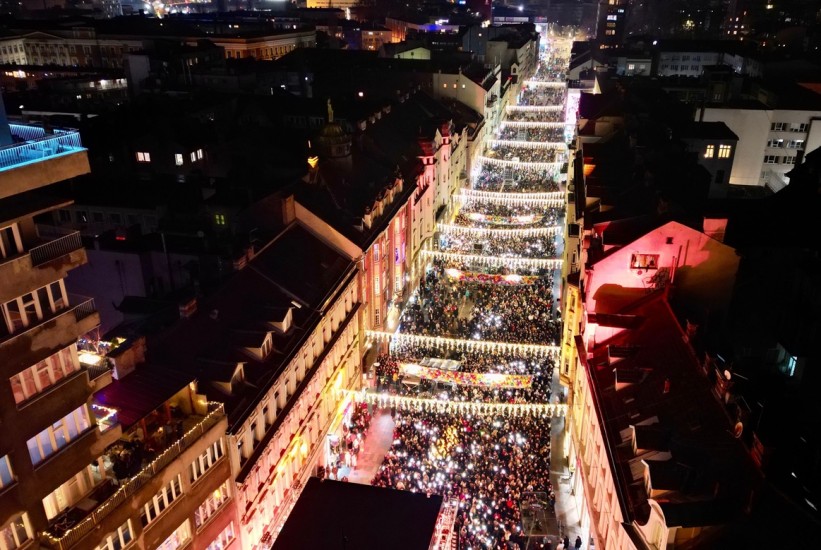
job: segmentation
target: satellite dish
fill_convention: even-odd
[[[733,434],[735,438],[740,438],[743,432],[743,423],[741,422],[737,422],[734,427]]]

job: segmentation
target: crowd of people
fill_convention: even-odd
[[[527,147],[508,145],[507,144],[501,145],[497,144],[487,148],[486,153],[487,157],[505,160],[517,160],[524,163],[544,163],[565,162],[565,153],[559,149],[548,147]]]
[[[550,420],[545,418],[480,415],[455,416],[426,411],[405,410],[397,413],[393,444],[373,480],[373,485],[417,492],[442,494],[446,499],[455,499],[459,502],[455,525],[461,548],[496,548],[501,549],[524,548],[526,540],[522,525],[521,502],[530,493],[553,494],[550,478]]]
[[[473,189],[487,191],[501,191],[521,193],[555,192],[559,190],[559,185],[557,180],[558,170],[551,170],[519,166],[515,167],[505,167],[489,163],[485,163],[480,174],[474,180]]]
[[[454,218],[454,224],[458,225],[476,227],[519,227],[517,228],[557,225],[561,213],[561,208],[541,205],[521,205],[511,206],[478,201],[466,201]]]
[[[502,414],[455,414],[422,409],[392,408],[395,423],[392,444],[373,480],[373,485],[442,496],[458,503],[455,526],[460,548],[515,550],[527,547],[528,538],[522,504],[534,498],[544,498],[551,508],[556,501],[550,481],[550,420],[543,417]],[[530,276],[520,277],[527,270],[517,269],[515,278],[508,269],[442,258],[432,261],[400,318],[398,333],[456,338],[463,340],[555,345],[560,336],[560,317],[552,297],[553,271],[535,268]],[[393,343],[389,352],[378,355],[376,362],[377,387],[380,391],[435,400],[486,403],[550,403],[555,357],[524,357],[521,353],[461,345],[449,348],[441,343],[422,344],[406,340]],[[518,258],[551,258],[557,254],[552,235],[512,236],[447,233],[440,237],[439,250],[458,254]],[[471,227],[526,227],[556,225],[563,209],[513,202],[508,206],[475,199],[464,201],[453,223]],[[503,166],[486,160],[472,187],[478,190],[526,193],[559,191],[558,170]],[[493,386],[483,385],[482,378],[461,378],[423,373],[405,377],[402,364],[426,364],[429,358],[449,359],[458,363],[448,365],[461,373],[529,375],[529,385],[516,388],[510,380]],[[563,128],[502,126],[499,139],[551,142],[564,141]],[[556,149],[498,146],[491,154],[497,158],[518,158],[523,162],[558,162],[560,155]],[[533,86],[522,91],[519,105],[556,105],[564,102],[564,89]],[[506,115],[508,120],[562,122],[562,110],[540,111],[513,110]],[[538,80],[562,81],[567,60],[544,58],[534,78]],[[497,274],[492,277],[475,277],[477,270]],[[545,548],[546,538],[541,538],[536,547]]]
[[[533,284],[512,286],[458,282],[445,279],[442,266],[435,263],[418,289],[417,299],[407,305],[400,319],[400,332],[423,335],[444,336],[467,339],[548,345],[555,344],[559,335],[559,324],[558,311],[554,309],[551,289],[553,277],[538,278]]]
[[[562,122],[564,118],[564,110],[512,110],[506,114],[507,120],[516,122],[520,121],[527,122]]]
[[[564,142],[564,128],[559,127],[523,126],[508,126],[501,127],[497,134],[498,139],[503,140],[512,140],[536,142],[553,143]]]
[[[555,237],[551,235],[521,236],[486,236],[474,237],[469,235],[455,234],[443,234],[440,238],[439,246],[441,251],[464,254],[480,254],[490,256],[508,256],[528,258],[551,258],[556,256],[556,250]]]
[[[545,106],[562,105],[565,98],[565,91],[564,87],[553,87],[533,86],[524,88],[520,93],[519,98],[518,105],[525,106]]]

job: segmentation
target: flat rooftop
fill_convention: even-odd
[[[310,478],[276,541],[273,546],[273,550],[322,550],[346,548],[352,550],[381,548],[395,550],[426,550],[430,547],[435,525],[442,503],[442,497],[438,495],[427,496],[423,494],[329,480],[321,481],[317,478]]]

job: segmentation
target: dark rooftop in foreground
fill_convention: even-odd
[[[352,550],[377,549],[406,550],[425,550],[429,548],[442,502],[442,497],[438,495],[428,495],[329,480],[322,481],[311,477],[273,546],[273,550],[326,550],[340,548]]]

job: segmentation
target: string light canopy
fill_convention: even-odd
[[[524,82],[526,86],[541,87],[548,87],[561,88],[565,87],[565,81],[551,81],[535,80],[531,79]]]
[[[561,268],[562,263],[562,259],[556,258],[534,258],[491,256],[445,252],[437,250],[422,250],[421,254],[426,257],[438,259],[450,260],[472,264],[495,267],[506,267],[514,269],[529,268],[556,269]]]
[[[458,235],[466,235],[480,237],[488,237],[495,238],[497,237],[506,238],[531,237],[557,234],[562,231],[562,226],[556,226],[529,228],[501,228],[460,226],[460,225],[441,223],[437,225],[437,230],[444,233]]]
[[[562,128],[565,126],[565,122],[556,122],[534,121],[504,121],[500,124],[502,128],[508,127],[523,128]]]
[[[352,390],[346,390],[353,394],[353,399],[359,402],[378,406],[383,408],[391,406],[401,410],[417,410],[460,415],[472,414],[497,416],[502,415],[520,417],[524,416],[545,417],[558,417],[565,416],[567,411],[567,405],[556,403],[496,403],[443,400],[402,396],[385,393],[374,393],[363,390],[356,392]]]
[[[535,105],[519,106],[508,105],[506,108],[506,113],[519,112],[545,112],[560,111],[564,109],[564,105],[543,105],[539,106]]]
[[[496,199],[511,198],[519,200],[523,200],[527,199],[535,201],[545,200],[543,201],[561,200],[565,199],[566,193],[562,191],[552,192],[519,193],[511,192],[507,192],[485,191],[465,188],[460,190],[460,195],[483,200],[492,201]]]
[[[507,197],[505,193],[497,193],[497,197],[481,196],[475,196],[464,194],[456,194],[453,197],[462,203],[471,202],[489,203],[498,205],[517,206],[524,206],[528,205],[535,206],[543,206],[552,208],[556,208],[564,206],[565,202],[562,198],[542,199],[514,196]]]
[[[545,142],[529,141],[509,140],[489,139],[488,141],[491,147],[506,146],[533,149],[558,149],[563,151],[567,151],[567,145],[563,142]]]
[[[368,341],[380,343],[389,342],[401,345],[428,347],[433,347],[444,350],[451,350],[472,352],[477,351],[485,351],[514,354],[524,357],[546,357],[554,359],[558,359],[559,345],[544,345],[504,342],[459,339],[436,336],[429,336],[404,333],[396,333],[370,330],[365,332]]]
[[[530,162],[515,160],[503,160],[484,156],[479,156],[479,162],[500,166],[524,166],[541,169],[547,169],[545,170],[553,169],[558,170],[564,163],[564,161],[552,162]]]

